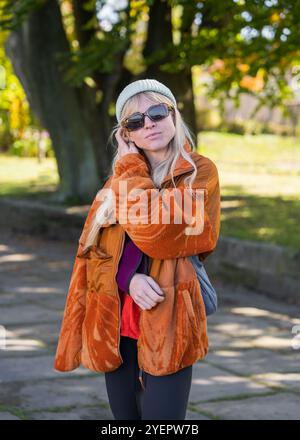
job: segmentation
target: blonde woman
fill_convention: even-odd
[[[184,420],[191,386],[193,364],[208,354],[207,324],[204,304],[195,270],[188,256],[197,254],[202,261],[216,248],[220,227],[220,194],[217,168],[210,159],[195,152],[192,136],[177,107],[176,99],[169,88],[155,79],[146,79],[133,82],[124,88],[116,102],[117,123],[109,138],[116,141],[116,152],[109,177],[94,199],[82,232],[72,274],[54,365],[58,371],[70,371],[82,365],[93,371],[104,372],[110,407],[116,420]],[[162,215],[168,205],[169,222],[165,222]],[[167,198],[176,189],[180,198]],[[138,210],[136,203],[140,196]]]

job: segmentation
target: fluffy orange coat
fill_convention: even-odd
[[[119,192],[119,181],[126,182],[128,190],[139,188],[150,194],[151,190],[155,189],[146,160],[141,154],[130,153],[120,158],[116,163],[115,172],[98,192],[91,206],[80,237],[70,282],[53,368],[63,372],[73,370],[81,365],[95,372],[106,372],[116,370],[123,362],[119,349],[120,339],[120,301],[117,284],[115,278],[123,248],[126,231],[135,244],[150,257],[150,276],[158,283],[165,295],[165,300],[149,310],[142,310],[140,316],[140,335],[137,342],[139,368],[150,374],[158,376],[174,373],[183,368],[191,365],[208,354],[208,339],[206,314],[199,284],[194,267],[187,257],[198,253],[202,261],[216,248],[220,229],[220,193],[218,171],[212,160],[191,150],[190,144],[186,140],[185,149],[197,165],[197,175],[193,185],[193,190],[204,189],[204,229],[199,235],[185,235],[185,229],[189,223],[174,224],[171,211],[171,224],[162,223],[160,215],[158,224],[105,223],[99,231],[97,243],[83,253],[83,248],[90,224],[101,202],[97,196],[102,189],[111,187],[116,196],[116,217],[119,218],[118,202],[122,198]],[[180,154],[173,173],[176,178],[176,188],[184,189],[183,180],[194,168]],[[169,173],[161,183],[164,188],[174,188]],[[160,199],[154,208],[161,212],[163,205]],[[133,206],[133,202],[128,202],[127,211]],[[193,211],[195,212],[194,199],[192,197]]]

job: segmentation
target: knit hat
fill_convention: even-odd
[[[116,102],[116,117],[119,123],[122,110],[127,100],[136,94],[147,91],[151,91],[160,93],[166,96],[171,100],[175,107],[177,106],[176,100],[173,94],[169,88],[162,83],[154,79],[142,79],[133,82],[127,85],[122,91],[119,95]]]

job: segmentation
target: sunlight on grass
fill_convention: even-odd
[[[199,153],[213,157],[224,163],[234,164],[245,167],[262,166],[284,171],[293,169],[300,174],[300,163],[299,138],[287,137],[281,137],[274,135],[245,135],[245,136],[234,134],[210,132],[201,132],[198,136]]]
[[[34,158],[21,158],[14,156],[8,156],[1,154],[0,157],[0,196],[19,196],[46,191],[46,192],[55,190],[58,183],[58,177],[56,161],[52,158],[46,158],[40,163]]]
[[[216,164],[218,168],[221,188],[222,187],[222,195],[231,195],[230,188],[233,185],[239,185],[241,193],[272,196],[293,196],[300,197],[300,139],[289,137],[280,137],[275,135],[245,136],[220,133],[204,132],[199,135],[199,142],[198,153],[205,155],[212,159]],[[232,193],[237,193],[235,188]]]
[[[278,244],[300,249],[300,139],[289,137],[281,137],[273,135],[245,136],[223,133],[203,132],[198,136],[199,144],[198,153],[208,157],[214,161],[217,166],[220,180],[222,213],[221,220],[221,234],[238,238]]]

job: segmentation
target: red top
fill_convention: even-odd
[[[120,260],[116,277],[121,303],[121,323],[120,334],[123,336],[127,336],[137,340],[140,332],[139,329],[140,307],[135,303],[129,293],[129,286],[131,279],[135,273],[147,273],[147,262],[148,264],[147,256],[135,245],[127,234],[126,235],[124,247]]]
[[[126,336],[130,337],[134,339],[138,339],[140,332],[139,328],[140,308],[133,300],[129,294],[122,292],[119,288],[119,292],[121,300],[121,328],[120,333],[122,336]]]

